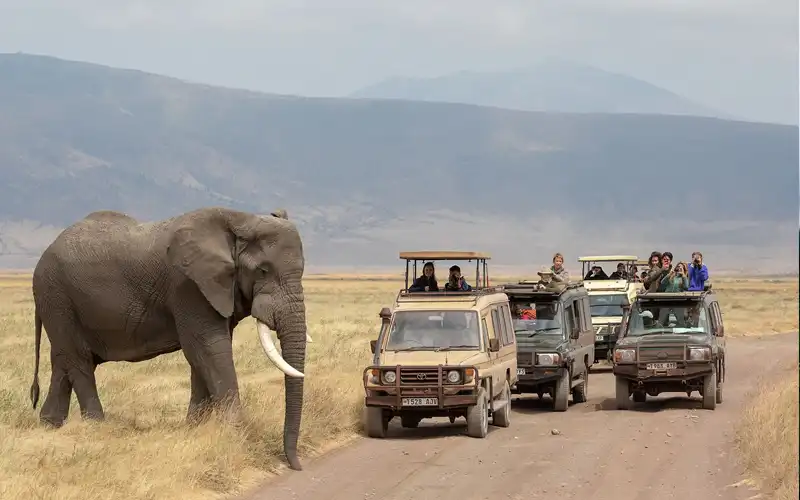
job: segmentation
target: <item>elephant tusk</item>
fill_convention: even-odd
[[[307,333],[306,336],[306,342],[308,343],[312,343],[313,341],[312,337]]]
[[[257,320],[257,329],[261,345],[269,360],[275,364],[277,368],[290,377],[304,378],[304,374],[294,368],[285,361],[277,350],[271,335],[271,331],[267,325]]]

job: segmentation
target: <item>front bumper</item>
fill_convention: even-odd
[[[614,364],[613,369],[613,374],[618,377],[622,377],[638,384],[684,381],[694,379],[711,373],[713,368],[713,362],[706,361],[700,362],[675,361],[676,368],[670,368],[657,370],[647,369],[647,363],[643,362],[634,364]]]
[[[562,376],[563,372],[566,368],[562,366],[518,366],[516,388],[525,387],[534,387],[554,382],[558,380]]]
[[[365,392],[365,405],[369,407],[379,407],[395,411],[404,410],[429,411],[434,410],[445,410],[476,405],[478,401],[478,392],[480,380],[477,368],[473,366],[449,366],[439,365],[435,367],[427,366],[370,366],[364,370],[363,377]],[[429,370],[436,369],[437,378],[432,382],[428,381],[421,383],[410,383],[402,380],[401,373],[410,373],[416,370]],[[455,369],[467,371],[472,369],[473,377],[469,383],[453,384],[444,381],[444,375],[449,371]],[[370,382],[370,378],[374,370],[383,371],[394,370],[396,378],[394,384],[383,384],[377,385]]]

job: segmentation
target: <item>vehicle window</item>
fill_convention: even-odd
[[[486,328],[487,335],[489,339],[492,339],[496,337],[496,330],[494,326],[492,321],[488,319],[488,313],[487,315],[483,317],[483,321]]]
[[[512,302],[511,317],[514,328],[514,332],[517,338],[531,337],[535,335],[546,335],[563,336],[563,327],[561,315],[561,307],[558,301],[531,302],[522,300]]]
[[[592,317],[605,316],[622,316],[623,313],[622,306],[627,304],[628,302],[627,296],[623,294],[602,294],[598,295],[589,295],[590,309],[590,313]]]
[[[643,301],[635,303],[630,312],[627,336],[635,336],[665,334],[686,334],[709,333],[708,313],[702,303],[698,301]]]
[[[502,305],[501,310],[504,328],[504,333],[506,337],[505,345],[511,345],[515,343],[515,337],[513,333],[513,325],[511,319],[510,311],[508,305]]]
[[[584,330],[592,330],[591,317],[590,302],[588,296],[584,296],[581,300],[581,306],[583,310],[584,326]]]
[[[480,345],[480,336],[477,313],[473,311],[455,311],[451,310],[442,312],[434,311],[400,311],[395,313],[390,329],[386,349],[390,351],[405,350],[458,349],[478,349]]]
[[[574,331],[579,331],[583,330],[583,324],[584,326],[581,304],[579,300],[574,302],[572,308],[575,316],[573,326]]]
[[[501,316],[498,308],[494,308],[491,310],[492,318],[492,322],[494,326],[497,335],[502,346],[506,344],[504,323],[501,318]]]
[[[564,315],[565,323],[566,321],[565,327],[565,331],[572,333],[575,327],[574,314],[572,305],[570,305],[565,308]]]
[[[486,317],[482,317],[482,324],[484,335],[484,342],[487,347],[488,347],[489,335],[489,329],[487,324]]]

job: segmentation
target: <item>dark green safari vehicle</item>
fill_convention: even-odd
[[[537,394],[541,399],[545,393],[552,398],[554,411],[567,411],[570,393],[574,403],[586,402],[587,396],[589,369],[594,362],[595,337],[592,329],[588,293],[581,283],[574,283],[541,289],[533,282],[522,281],[515,284],[507,284],[502,287],[510,302],[517,346],[517,384],[511,389],[514,394]]]
[[[723,400],[723,384],[725,380],[725,349],[724,328],[720,306],[716,296],[708,284],[706,290],[694,292],[656,293],[644,292],[639,294],[623,322],[622,335],[614,348],[613,371],[616,381],[616,404],[618,409],[630,409],[631,401],[644,404],[648,395],[655,396],[667,392],[686,393],[689,398],[695,390],[702,396],[702,407],[713,411]]]

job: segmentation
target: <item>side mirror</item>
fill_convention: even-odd
[[[500,349],[500,344],[499,339],[495,338],[489,340],[489,345],[488,345],[490,353],[491,352],[498,352]]]
[[[370,340],[370,345],[371,353],[375,353],[377,345],[377,340]]]
[[[391,316],[391,312],[389,308],[388,307],[384,307],[380,310],[379,315],[380,319],[381,318],[383,324],[388,324],[390,320]]]
[[[724,326],[720,326],[715,329],[715,336],[720,337],[724,337]]]

